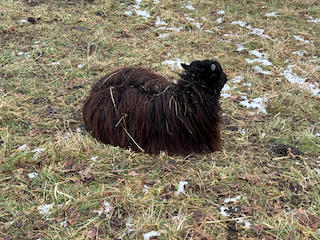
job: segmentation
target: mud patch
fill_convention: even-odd
[[[295,147],[294,146],[286,145],[280,144],[282,145],[276,145],[271,148],[272,152],[273,152],[279,156],[290,156],[291,154],[296,155],[303,155],[304,153],[302,151]]]

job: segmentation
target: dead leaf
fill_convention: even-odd
[[[298,220],[301,225],[305,226],[314,230],[317,230],[319,227],[320,229],[320,218],[317,217],[313,215],[308,213],[307,211],[302,208],[299,208],[293,212],[293,217]]]
[[[201,222],[204,218],[205,217],[200,211],[196,211],[193,213],[193,217],[196,222]]]
[[[96,175],[92,172],[91,167],[87,167],[89,168],[85,168],[84,170],[79,171],[80,177],[81,175],[81,180],[84,181],[90,180],[94,180],[96,179]]]
[[[134,177],[138,176],[139,174],[135,171],[130,171],[132,172],[128,173],[129,176]]]
[[[258,182],[260,178],[259,175],[255,175],[243,174],[238,174],[237,176],[239,179],[246,180],[251,183],[254,184]]]
[[[87,238],[92,239],[96,237],[96,229],[95,228],[91,228],[93,229],[86,230],[84,234]]]
[[[31,129],[29,133],[30,136],[32,137],[37,136],[42,134],[42,130],[38,129]]]
[[[32,231],[27,231],[26,236],[27,239],[33,239],[34,237],[34,233],[30,232]]]
[[[230,97],[230,100],[234,102],[239,102],[241,98],[240,96],[234,95]]]
[[[68,169],[72,169],[75,162],[75,158],[74,158],[70,156],[69,155],[65,163],[64,162],[64,167],[62,168],[66,170]]]
[[[250,228],[259,235],[263,230],[263,225],[261,224],[257,224],[255,225],[250,225]]]
[[[239,187],[239,183],[232,183],[228,185],[233,189],[235,189]]]
[[[280,201],[277,201],[277,202],[273,204],[276,211],[277,210],[281,209]]]
[[[79,211],[76,211],[73,209],[72,209],[67,212],[71,212],[71,214],[68,220],[68,223],[73,226],[75,224],[79,221],[81,214]]]

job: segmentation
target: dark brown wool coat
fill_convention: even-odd
[[[178,154],[185,155],[192,153],[208,153],[220,150],[221,146],[220,129],[221,119],[219,101],[220,92],[227,79],[218,62],[209,60],[195,61],[189,65],[181,64],[185,71],[176,84],[148,69],[128,67],[122,68],[111,73],[99,80],[93,87],[84,104],[83,115],[85,126],[92,136],[104,143],[122,147],[129,147],[134,150],[157,154],[161,151],[165,151],[170,155]]]

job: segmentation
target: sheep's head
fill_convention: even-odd
[[[197,60],[192,62],[191,61],[190,65],[182,64],[180,65],[185,69],[186,73],[186,77],[189,79],[190,78],[197,81],[202,85],[206,86],[216,94],[219,95],[224,85],[227,81],[226,75],[223,71],[220,65],[217,61],[207,60],[199,61]]]

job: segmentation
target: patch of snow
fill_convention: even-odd
[[[184,7],[190,10],[195,10],[195,8],[193,7],[194,6],[188,5]]]
[[[33,43],[37,44],[41,42],[40,41],[36,41]]]
[[[91,157],[92,162],[93,161],[97,161],[98,157],[99,156],[93,156],[95,157]]]
[[[320,18],[316,18],[315,20],[312,16],[309,16],[310,21],[309,19],[308,22],[319,23],[320,23]]]
[[[140,5],[142,1],[143,0],[136,0],[136,4],[133,6],[133,10],[132,11],[127,11],[123,12],[127,15],[129,15],[129,16],[133,14],[133,11],[139,16],[141,16],[145,18],[145,19],[150,18],[150,14],[146,11],[144,10],[140,10]]]
[[[162,22],[160,18],[158,15],[155,23],[156,26],[163,25],[167,25],[167,23],[163,21]]]
[[[229,209],[230,208],[223,206],[220,207],[220,212],[219,213],[223,216],[228,217],[231,215],[227,212]]]
[[[253,67],[254,70],[258,73],[264,74],[267,75],[271,75],[272,74],[271,71],[266,71],[261,68],[261,67],[256,65],[256,66]]]
[[[144,193],[148,193],[149,191],[149,185],[148,187],[145,183],[143,190]]]
[[[38,159],[41,153],[45,151],[45,148],[38,148],[36,149],[35,149],[31,152],[34,152],[34,155],[33,157],[36,161]]]
[[[212,33],[214,33],[214,31],[210,30],[205,30],[205,32]]]
[[[265,53],[261,53],[257,50],[252,50],[248,52],[250,53],[249,54],[253,55],[259,58],[262,58],[266,56],[266,54]]]
[[[177,60],[166,60],[162,62],[162,64],[166,64],[171,65],[172,70],[173,69],[177,66],[179,69],[184,69],[181,67],[181,63],[185,63],[183,62],[178,58],[175,59]]]
[[[143,10],[136,9],[135,12],[138,13],[136,14],[145,18],[150,18],[150,15],[147,11]]]
[[[301,37],[297,35],[294,35],[294,38],[299,41],[306,43],[310,43],[310,41],[309,40],[305,40]]]
[[[177,189],[176,193],[179,194],[182,192],[184,192],[184,186],[188,184],[188,182],[186,181],[180,181],[178,187],[178,191]]]
[[[295,164],[298,165],[302,165],[300,162],[296,161]]]
[[[312,169],[318,174],[320,175],[320,169],[316,168]]]
[[[246,23],[245,21],[234,21],[230,23],[233,24],[237,24],[241,26],[242,27],[243,27],[247,24]]]
[[[241,196],[239,195],[234,198],[227,198],[224,200],[224,204],[225,203],[235,202],[241,198]]]
[[[38,177],[38,173],[34,172],[33,173],[29,173],[28,176],[28,177],[32,179]]]
[[[220,10],[216,13],[219,14],[225,14],[225,11],[224,10]]]
[[[243,80],[242,76],[237,76],[232,79],[231,80],[232,82],[237,83],[241,82]]]
[[[277,12],[269,12],[271,13],[266,13],[265,16],[268,17],[276,17],[280,16],[275,13]]]
[[[228,93],[231,89],[229,85],[227,84],[225,84],[221,91],[221,92],[220,96],[224,98],[228,98],[231,97],[231,94]]]
[[[36,209],[38,209],[40,214],[46,215],[46,216],[51,214],[51,211],[50,210],[52,206],[53,208],[54,204],[46,204],[42,206],[40,206]]]
[[[262,63],[262,64],[267,66],[271,66],[273,65],[269,60],[265,59],[250,59],[246,58],[245,60],[249,63],[251,64],[255,63],[259,62],[257,63]]]
[[[143,234],[144,240],[150,240],[151,237],[156,237],[162,235],[158,232],[156,231],[153,231]]]
[[[239,126],[239,131],[241,135],[245,135],[246,134],[246,130],[240,127]]]
[[[52,65],[52,66],[56,65],[60,65],[60,61],[56,62],[53,62],[46,65]]]
[[[20,20],[19,22],[23,23],[27,23],[28,21],[24,19]]]
[[[248,100],[246,95],[241,97],[245,100],[239,102],[239,103],[247,108],[250,108],[257,109],[257,113],[259,114],[261,112],[267,114],[265,103],[266,103],[268,99],[264,97],[259,97]]]
[[[163,33],[165,34],[159,34],[158,38],[165,38],[169,36],[171,34],[167,33]]]
[[[23,151],[28,150],[27,144],[26,143],[22,145],[17,148],[18,151]]]
[[[160,0],[154,0],[153,3],[155,4],[160,3]]]
[[[107,215],[105,216],[109,216],[109,212],[113,209],[113,207],[110,202],[109,202],[105,200],[104,199],[103,206],[104,204],[104,208],[103,212]]]
[[[297,55],[303,57],[301,56],[305,56],[303,55],[308,53],[304,50],[298,50],[300,51],[296,51],[292,52],[292,54]]]
[[[77,67],[79,68],[81,68],[85,65],[81,64],[78,64]]]
[[[125,11],[124,13],[129,16],[130,16],[134,13],[131,11]]]
[[[293,67],[294,69],[295,65],[289,65],[288,64],[287,69],[286,69],[280,74],[282,75],[289,81],[292,83],[304,84],[306,79],[308,78],[305,78],[301,77],[294,73],[293,72]]]
[[[221,23],[223,22],[223,18],[221,17],[217,19],[216,22],[220,24]]]
[[[243,223],[243,227],[250,227],[251,225],[251,223],[249,221],[241,219],[236,220],[237,223]]]
[[[61,222],[60,223],[60,227],[68,228],[67,227],[67,223],[68,217],[65,217],[65,220]]]
[[[251,87],[252,85],[252,83],[244,83],[243,86],[246,86]]]
[[[244,42],[243,43],[237,44],[236,43],[237,47],[236,51],[240,51],[238,52],[248,49],[243,46]]]

